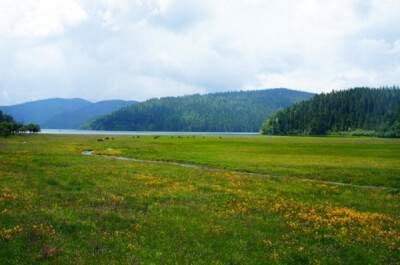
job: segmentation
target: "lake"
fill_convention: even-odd
[[[86,130],[64,129],[41,129],[40,134],[77,134],[100,135],[190,135],[213,136],[263,136],[258,133],[246,132],[176,132],[154,131],[112,131],[90,130]]]

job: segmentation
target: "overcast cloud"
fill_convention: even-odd
[[[198,93],[283,87],[313,92],[325,92],[357,86],[400,85],[400,0],[354,0],[317,1],[313,0],[181,0],[0,0],[0,105],[8,105],[45,98],[58,97],[70,98],[79,97],[93,101],[108,99],[143,100],[154,97],[184,95]]]

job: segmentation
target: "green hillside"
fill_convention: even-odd
[[[267,120],[263,123],[260,131],[262,134],[275,135],[322,135],[331,133],[344,132],[351,134],[362,134],[375,135],[389,137],[400,137],[400,91],[399,87],[393,87],[391,88],[355,88],[338,92],[336,91],[326,94],[315,95],[312,99],[295,104],[282,110],[276,112]]]
[[[109,130],[144,131],[201,131],[205,132],[209,131],[222,132],[256,132],[265,118],[269,116],[277,110],[285,107],[299,101],[311,98],[313,94],[305,92],[296,91],[287,89],[268,89],[266,90],[231,92],[217,93],[202,95],[194,95],[179,97],[169,97],[157,99],[151,99],[145,102],[129,106],[114,112],[108,115],[102,116],[84,124],[80,129]]]

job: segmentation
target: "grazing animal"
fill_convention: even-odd
[[[222,137],[219,137],[219,139],[222,139]]]
[[[136,138],[140,138],[140,136],[136,136]]]
[[[114,137],[110,138],[113,140],[114,140]]]
[[[109,137],[104,138],[107,140],[109,140]]]
[[[99,138],[96,140],[100,141],[104,141],[104,139],[103,138]]]

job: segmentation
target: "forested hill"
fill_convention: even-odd
[[[296,91],[287,89],[269,89],[265,90],[232,92],[217,93],[202,95],[194,95],[179,97],[169,97],[157,99],[152,99],[145,102],[123,108],[110,114],[99,117],[81,126],[82,129],[106,130],[153,131],[199,131],[208,132],[212,131],[219,132],[256,132],[265,118],[269,116],[277,110],[285,107],[299,101],[311,98],[313,94],[305,92]]]
[[[277,135],[321,135],[329,133],[342,132],[351,132],[363,130],[368,130],[380,136],[395,137],[396,133],[400,135],[400,90],[397,86],[390,88],[357,88],[324,94],[315,95],[312,99],[295,104],[282,110],[276,112],[267,120],[263,124],[260,131],[262,134]]]

